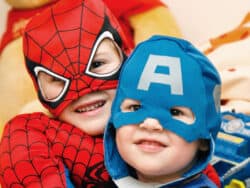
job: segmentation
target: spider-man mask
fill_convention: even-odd
[[[73,101],[86,94],[95,91],[110,89],[116,88],[119,71],[121,64],[129,50],[125,37],[121,30],[119,25],[115,18],[103,3],[102,1],[96,0],[62,0],[53,6],[32,19],[25,29],[24,38],[24,52],[27,68],[31,76],[36,89],[38,92],[39,98],[43,105],[53,114],[57,116],[61,113],[63,109]],[[92,71],[91,67],[95,66],[92,61],[97,49],[99,45],[105,39],[109,39],[113,42],[116,49],[120,54],[122,62],[118,62],[116,66],[111,67],[107,70],[99,72]],[[42,93],[38,77],[40,72],[44,72],[55,80],[59,80],[63,84],[62,88],[54,98],[50,99],[46,98]]]

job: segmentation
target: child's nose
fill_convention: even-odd
[[[146,118],[143,122],[139,124],[139,127],[142,128],[150,130],[161,131],[163,130],[163,128],[159,121],[157,119],[151,118]]]

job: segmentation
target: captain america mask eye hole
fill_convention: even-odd
[[[86,73],[90,75],[90,76],[103,78],[104,77],[108,77],[113,75],[118,72],[120,68],[123,61],[123,55],[121,50],[114,40],[112,39],[112,35],[109,35],[109,33],[105,33],[107,34],[102,36],[107,38],[105,38],[100,39],[100,37],[96,43],[98,44],[96,50],[93,51],[94,55],[93,58],[90,58],[90,62],[87,67]]]
[[[61,97],[65,92],[69,84],[69,82],[67,79],[53,73],[41,67],[36,67],[35,70],[35,72],[37,76],[39,88],[43,97],[45,101],[54,101],[52,102],[59,100]]]
[[[139,110],[141,107],[141,105],[139,101],[131,99],[125,99],[122,104],[121,107],[121,111],[124,112],[133,112]]]
[[[194,113],[193,113],[191,109],[186,107],[180,106],[175,106],[170,109],[170,113],[174,119],[181,121],[187,124],[191,124],[194,123],[195,119]]]
[[[194,123],[195,119],[195,117],[191,109],[186,107],[179,106],[175,106],[170,109],[170,113],[173,119],[175,119],[183,122],[187,124],[190,124]],[[125,99],[122,103],[120,108],[122,112],[134,112],[138,110],[142,107],[140,102],[138,100],[130,99]]]

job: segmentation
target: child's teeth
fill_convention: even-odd
[[[100,103],[97,103],[93,105],[82,108],[81,109],[77,109],[77,112],[84,112],[91,111],[103,105],[105,103],[102,102],[98,102]]]

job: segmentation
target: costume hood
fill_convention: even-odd
[[[217,134],[221,124],[220,105],[220,89],[221,81],[218,73],[210,61],[188,41],[171,37],[163,36],[153,36],[153,37],[139,44],[135,49],[133,53],[127,60],[122,68],[116,96],[112,106],[112,113],[107,126],[104,137],[105,155],[105,164],[109,173],[115,182],[120,182],[124,179],[132,179],[134,184],[134,178],[135,172],[123,160],[119,154],[117,148],[115,141],[115,132],[117,128],[130,124],[138,124],[144,121],[148,117],[157,119],[163,127],[163,128],[173,132],[181,137],[188,142],[192,142],[201,139],[207,139],[210,143],[209,155],[198,161],[194,167],[183,175],[183,178],[187,178],[202,171],[208,164],[214,151],[214,140]],[[175,119],[171,116],[170,109],[175,106],[183,106],[191,109],[195,117],[195,121],[190,125]],[[128,98],[140,101],[141,108],[132,112],[122,112],[120,108],[123,101]]]

